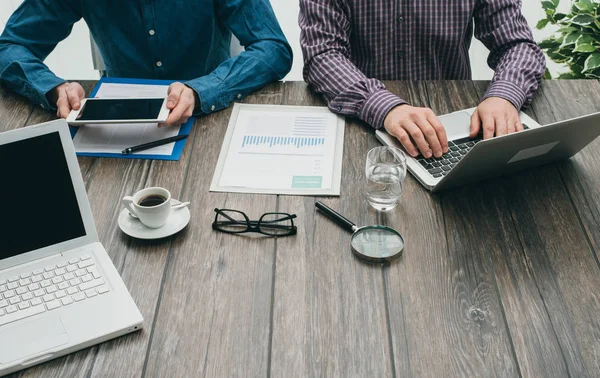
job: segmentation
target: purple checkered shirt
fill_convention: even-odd
[[[304,57],[304,78],[317,92],[322,93],[333,112],[358,117],[376,128],[382,127],[386,115],[393,107],[407,102],[387,91],[379,80],[449,80],[472,79],[468,52],[475,24],[475,35],[490,51],[487,63],[496,73],[483,99],[493,96],[507,99],[519,110],[531,101],[545,70],[545,58],[534,40],[530,29],[521,12],[521,0],[316,0],[300,0],[301,45]]]

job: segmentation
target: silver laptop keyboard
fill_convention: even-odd
[[[448,142],[449,151],[438,158],[433,157],[429,158],[420,155],[415,158],[424,169],[435,178],[441,178],[449,173],[452,168],[479,142],[483,140],[483,135],[481,131],[476,137],[472,139],[468,137],[451,141]],[[522,124],[525,130],[529,129],[528,125]]]
[[[477,143],[483,139],[479,137],[473,139],[467,138],[452,141],[448,141],[449,151],[441,156],[440,158],[426,158],[420,155],[416,158],[420,165],[424,168],[435,178],[440,178],[448,173],[467,153]]]
[[[85,255],[81,258],[76,258],[19,275],[6,277],[0,276],[0,326],[28,317],[53,310],[109,292],[109,288],[106,284],[91,255]]]

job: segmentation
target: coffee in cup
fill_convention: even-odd
[[[160,195],[150,195],[148,196],[140,199],[138,204],[142,207],[151,207],[159,205],[166,201],[166,198]]]
[[[171,213],[171,194],[167,189],[159,187],[149,187],[139,191],[132,196],[125,196],[122,201],[125,207],[134,215],[146,226],[150,228],[159,228],[165,225]]]

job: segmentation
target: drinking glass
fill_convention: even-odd
[[[367,196],[367,200],[374,209],[381,211],[388,211],[394,209],[399,202],[400,197],[403,191],[403,182],[406,175],[406,156],[403,151],[395,147],[382,146],[373,148],[368,152],[366,160]]]

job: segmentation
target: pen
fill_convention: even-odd
[[[122,150],[122,154],[129,154],[140,151],[163,145],[181,140],[187,138],[189,134],[183,134],[176,136],[158,140],[151,142],[135,146],[130,147]]]

